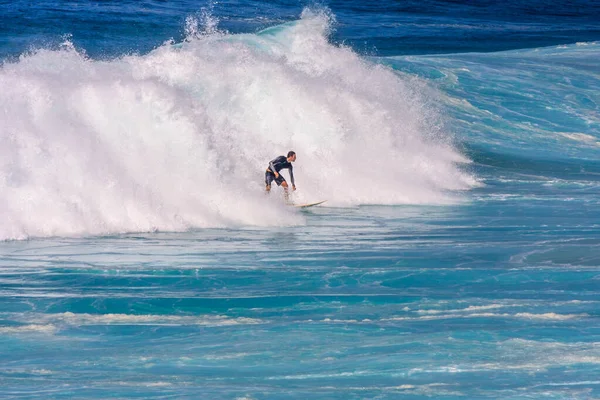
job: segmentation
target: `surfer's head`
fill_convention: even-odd
[[[293,151],[289,151],[287,155],[287,158],[288,162],[294,162],[296,159],[296,153]]]

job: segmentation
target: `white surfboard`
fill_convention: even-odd
[[[295,207],[302,208],[306,208],[315,206],[323,203],[327,201],[328,200],[325,200],[321,201],[312,203],[300,204],[291,204]]]

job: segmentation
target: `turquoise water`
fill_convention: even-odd
[[[568,225],[558,216],[541,225],[515,211],[498,216],[496,204],[472,207],[363,207],[343,210],[323,208],[310,213],[306,226],[265,230],[208,230],[177,234],[130,235],[88,239],[52,239],[4,244],[2,263],[3,310],[2,381],[7,394],[17,397],[144,397],[159,396],[225,398],[418,398],[432,396],[439,398],[587,398],[598,389],[597,263],[599,256],[594,226],[576,215]],[[550,214],[557,207],[550,204],[539,206]]]
[[[0,68],[0,380],[1,398],[420,399],[592,399],[600,396],[600,334],[598,278],[600,274],[600,177],[599,50],[594,2],[550,10],[535,2],[475,8],[468,4],[388,5],[327,4],[329,8],[304,9],[296,3],[218,3],[203,9],[191,3],[82,3],[79,13],[51,3],[28,7],[4,6],[5,20],[22,18],[30,21],[22,31],[7,23],[1,32],[4,64]],[[268,160],[292,148],[297,151],[295,202],[328,199],[324,205],[302,210],[285,206],[280,191],[264,196],[261,177]],[[484,53],[479,38],[490,37]],[[58,17],[62,24],[43,24]]]

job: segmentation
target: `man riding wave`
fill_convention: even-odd
[[[296,161],[296,153],[293,151],[288,151],[287,157],[283,155],[271,160],[265,174],[266,191],[269,192],[271,188],[271,184],[274,180],[277,185],[283,187],[287,197],[288,189],[288,185],[286,179],[279,173],[283,169],[289,169],[290,178],[292,185],[292,190],[296,190],[293,172],[293,167],[291,163]]]

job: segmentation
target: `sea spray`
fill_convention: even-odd
[[[462,171],[457,164],[468,161],[452,148],[451,140],[440,127],[438,114],[428,106],[428,97],[436,92],[421,90],[425,85],[382,66],[369,63],[347,48],[330,44],[327,39],[331,21],[326,13],[307,10],[299,21],[254,34],[230,35],[215,29],[192,35],[181,45],[166,44],[145,55],[130,55],[112,60],[92,60],[70,46],[22,55],[18,62],[5,64],[0,71],[0,107],[5,115],[0,121],[0,239],[56,235],[83,235],[133,231],[182,230],[194,227],[290,225],[303,223],[303,216],[284,206],[276,192],[267,198],[262,191],[264,171],[269,160],[292,149],[299,153],[294,172],[299,190],[294,194],[296,201],[329,199],[329,204],[346,205],[362,204],[445,203],[455,199],[448,191],[467,189],[474,183],[472,177]]]

